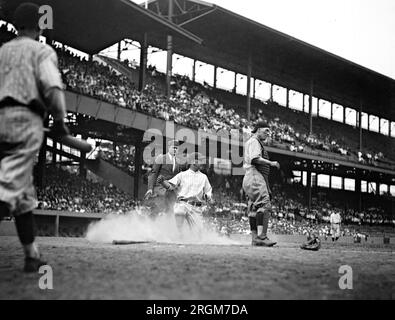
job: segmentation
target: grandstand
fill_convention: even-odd
[[[96,0],[84,0],[77,11],[77,1],[54,1],[48,1],[60,15],[58,28],[46,36],[46,41],[52,43],[57,52],[65,86],[70,128],[73,134],[96,140],[95,153],[88,155],[72,150],[48,138],[38,158],[36,182],[39,186],[40,209],[92,213],[124,212],[137,204],[146,190],[144,177],[151,164],[143,162],[143,150],[151,141],[143,138],[147,129],[159,129],[165,139],[173,139],[176,133],[185,128],[215,132],[226,130],[248,134],[257,119],[267,119],[273,132],[274,144],[268,148],[272,158],[279,161],[283,169],[280,174],[271,176],[271,182],[277,185],[274,204],[277,222],[272,227],[275,232],[288,233],[282,225],[290,223],[298,233],[304,234],[311,222],[326,225],[326,218],[333,210],[341,212],[352,233],[357,229],[386,233],[395,232],[395,81],[391,79],[212,4],[194,0],[177,0],[179,5],[169,9],[169,1],[159,0],[149,1],[148,10],[127,1],[112,1],[114,7]],[[176,75],[172,77],[147,67],[145,40],[151,46],[194,59],[193,78]],[[244,230],[242,217],[229,214],[234,209],[231,203],[244,201],[239,195],[241,184],[239,177],[223,176],[213,173],[209,176],[213,185],[218,186],[218,207],[228,220],[236,221],[235,230]],[[141,48],[141,62],[136,66],[100,54],[102,50],[124,39],[139,41]],[[247,77],[246,95],[238,93],[238,83],[229,91],[217,87],[218,67]],[[4,22],[0,28],[0,44],[14,37],[10,23],[13,10],[21,1],[5,1]],[[195,65],[200,62],[208,63],[215,69],[212,85],[198,83],[195,78]],[[101,21],[114,21],[106,16],[121,16],[116,26],[102,26]],[[259,84],[267,87],[267,100],[259,97]],[[230,145],[221,140],[217,158]],[[300,97],[298,107],[292,107],[292,93]],[[194,149],[202,148],[202,141],[188,141]],[[170,49],[166,38],[169,33],[175,38]],[[234,167],[241,167],[241,149],[239,153]],[[56,180],[61,178],[72,189],[59,185]],[[226,179],[230,181],[230,188],[220,189]],[[89,11],[89,20],[79,19]],[[89,58],[76,54],[76,50],[85,53]],[[295,211],[301,222],[294,222]],[[371,127],[372,122],[377,122],[378,129]],[[284,92],[280,100],[277,92]],[[211,161],[211,172],[216,171]],[[39,5],[45,1],[35,0]]]

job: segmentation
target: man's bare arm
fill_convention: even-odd
[[[70,133],[67,127],[64,122],[64,119],[66,115],[66,106],[64,92],[60,88],[54,87],[48,90],[45,94],[45,101],[50,113],[54,119],[54,123],[51,130],[52,133],[59,137],[68,135]]]
[[[65,98],[63,90],[60,89],[56,87],[53,87],[48,90],[45,95],[45,101],[50,113],[51,113],[54,118],[54,121],[63,121],[65,116],[66,116],[66,105]]]

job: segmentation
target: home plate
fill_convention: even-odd
[[[114,240],[113,239],[112,244],[116,245],[120,245],[135,244],[150,243],[154,241],[141,241],[125,240]]]

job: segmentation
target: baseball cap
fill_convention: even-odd
[[[200,162],[204,162],[202,161],[207,159],[200,153],[198,152],[194,152],[190,154],[189,154],[187,158],[188,163],[191,163],[197,160]]]
[[[263,128],[267,128],[269,127],[267,121],[263,120],[259,120],[255,125],[252,131],[252,133],[255,133],[259,130],[257,129]]]
[[[14,13],[14,25],[15,25],[17,29],[21,30],[22,29],[35,29],[39,27],[39,21],[40,17],[39,12],[39,6],[36,4],[30,2],[26,2],[21,4],[17,7],[17,8]]]

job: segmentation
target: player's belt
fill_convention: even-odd
[[[0,101],[0,108],[2,108],[14,106],[27,106],[23,104],[22,104],[11,98],[8,97]]]
[[[25,107],[36,113],[43,118],[44,118],[45,114],[45,112],[42,107],[41,109],[40,104],[32,102],[30,105],[28,105],[21,103],[10,97],[7,97],[0,101],[0,109],[8,107]]]
[[[192,205],[195,206],[199,207],[202,206],[202,203],[198,201],[194,201],[183,199],[178,199],[179,201],[187,203]]]

